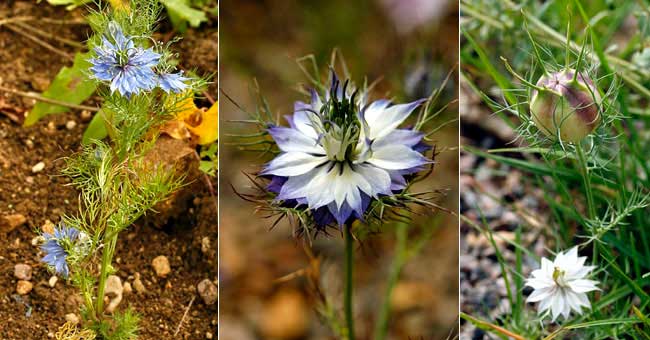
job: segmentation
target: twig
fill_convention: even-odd
[[[28,21],[32,19],[32,17],[12,17],[14,18],[10,18],[0,19],[0,26],[1,26],[8,23],[19,22]]]
[[[12,31],[25,37],[31,40],[41,46],[67,59],[74,62],[74,58],[70,55],[60,50],[46,42],[45,42],[34,36],[17,28],[10,24],[5,24],[4,26]]]
[[[177,336],[180,331],[180,329],[190,309],[195,299],[195,296],[193,296],[185,310],[185,311],[178,325],[174,334],[174,336]]]
[[[76,48],[83,49],[85,48],[85,45],[76,41],[61,37],[59,37],[53,34],[34,27],[32,27],[21,22],[17,22],[13,25],[19,26],[19,27],[32,32],[35,34],[40,35],[46,38],[52,39]]]
[[[88,25],[87,21],[83,19],[60,19],[44,18],[40,18],[30,17],[29,20],[24,20],[26,21],[30,21],[37,20],[41,22],[46,23],[62,25]]]
[[[203,93],[202,93],[211,104],[214,105],[216,101],[215,100],[207,91],[203,91]]]
[[[25,92],[1,86],[0,85],[0,91],[6,92],[25,97],[37,100],[43,102],[75,109],[93,111],[91,112],[96,112],[100,110],[98,107],[95,107],[83,105],[79,105],[61,101],[49,98],[44,97],[36,93],[30,92]]]
[[[3,111],[5,110],[0,110],[0,114],[4,114],[7,117],[13,122],[19,124],[20,124],[20,118],[16,115],[9,112]]]
[[[8,23],[23,22],[33,21],[37,20],[44,23],[63,25],[87,25],[88,23],[84,20],[68,20],[64,19],[62,20],[58,19],[46,18],[39,18],[31,16],[22,16],[20,17],[14,17],[10,18],[0,19],[0,26]]]

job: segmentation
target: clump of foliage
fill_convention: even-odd
[[[543,188],[551,224],[542,231],[550,242],[547,246],[551,254],[557,254],[553,262],[532,252],[519,235],[532,230],[532,226],[521,224],[516,231],[517,239],[512,241],[517,259],[514,263],[504,260],[500,249],[493,242],[506,286],[509,309],[492,320],[481,320],[479,316],[463,314],[464,319],[499,336],[522,339],[562,337],[588,339],[621,338],[648,338],[650,334],[648,321],[649,305],[650,238],[648,216],[650,204],[648,189],[650,174],[646,155],[650,144],[647,104],[650,99],[650,73],[643,67],[648,44],[649,12],[639,2],[579,1],[516,2],[505,0],[463,0],[461,61],[464,80],[486,105],[517,133],[516,147],[486,151],[465,146],[467,151],[528,173],[527,185]],[[531,275],[523,270],[524,256],[541,263]],[[492,231],[480,222],[464,219],[492,241]],[[537,303],[538,314],[532,313],[526,303]],[[535,289],[525,300],[524,286]],[[550,288],[566,293],[560,296],[551,292]]]
[[[63,174],[71,179],[71,183],[80,193],[79,212],[74,215],[66,215],[54,230],[44,233],[46,242],[42,247],[46,254],[43,260],[54,272],[68,280],[79,290],[84,301],[81,311],[84,331],[94,333],[97,339],[117,340],[136,339],[139,316],[128,308],[124,311],[107,309],[103,300],[107,278],[116,272],[113,261],[120,233],[183,185],[184,177],[176,175],[172,165],[155,163],[147,159],[147,153],[155,143],[163,124],[175,118],[183,102],[204,86],[206,80],[187,77],[176,71],[168,44],[163,44],[151,38],[161,10],[157,0],[132,0],[127,8],[112,9],[103,5],[88,18],[96,35],[90,38],[89,45],[93,48],[88,57],[89,66],[84,73],[96,86],[103,99],[102,107],[98,115],[107,128],[108,140],[91,140],[81,152],[67,159]],[[73,339],[77,333],[69,331]]]

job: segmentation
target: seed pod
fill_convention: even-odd
[[[577,143],[599,126],[600,120],[599,106],[601,98],[597,88],[590,78],[580,72],[574,81],[575,69],[566,69],[560,72],[544,75],[538,80],[537,86],[546,90],[542,91],[534,90],[530,101],[530,109],[533,121],[538,128],[545,134],[554,139],[558,137],[565,142]]]

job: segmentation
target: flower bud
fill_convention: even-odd
[[[554,139],[558,137],[565,142],[577,143],[599,126],[600,120],[599,106],[601,98],[597,88],[591,79],[580,72],[574,80],[575,70],[566,68],[564,71],[544,75],[537,81],[537,86],[546,90],[541,91],[533,90],[530,107],[533,123],[545,134]]]

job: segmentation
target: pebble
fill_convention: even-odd
[[[30,265],[24,264],[16,264],[14,268],[14,276],[20,280],[24,280],[28,281],[31,280],[32,276],[32,268]]]
[[[32,291],[33,287],[33,285],[31,282],[23,280],[19,280],[17,284],[16,291],[19,295],[24,295],[28,294]]]
[[[51,121],[47,124],[46,133],[51,134],[55,133],[56,131],[56,124],[52,121]]]
[[[123,286],[123,291],[125,294],[129,294],[133,292],[133,289],[130,283],[129,282],[125,282]]]
[[[210,250],[211,249],[209,237],[203,237],[201,241],[201,250],[203,254],[207,254]]]
[[[54,275],[55,276],[53,276],[48,280],[48,284],[50,288],[51,287],[54,288],[58,280],[58,277]]]
[[[45,242],[45,238],[43,236],[39,235],[32,238],[31,243],[32,246],[38,246],[44,243]]]
[[[210,332],[206,332],[205,336],[207,340],[208,339],[213,339],[213,334]]]
[[[7,215],[0,217],[0,232],[4,232],[6,233],[10,232],[16,228],[26,223],[27,220],[25,216],[21,214],[10,214],[12,215]]]
[[[91,120],[93,116],[93,115],[90,111],[86,110],[83,110],[81,113],[81,120],[85,122],[87,122]]]
[[[140,278],[140,274],[136,272],[135,274],[135,278],[133,282],[133,288],[139,293],[146,293],[147,291]]]
[[[109,304],[106,306],[105,311],[108,313],[113,313],[122,300],[123,294],[123,288],[121,280],[118,276],[114,275],[109,275],[106,281],[105,286],[105,296],[109,298],[110,300]]]
[[[66,321],[76,325],[77,324],[81,321],[80,320],[78,316],[74,313],[69,313],[65,315],[65,319]]]
[[[45,166],[45,163],[41,161],[34,165],[31,170],[33,174],[34,173],[38,173],[44,170]]]
[[[49,220],[46,220],[44,224],[42,225],[41,230],[44,232],[42,233],[54,234],[55,225]]]
[[[31,149],[34,148],[34,143],[31,139],[27,139],[26,141],[25,139],[25,144],[27,147]]]
[[[199,294],[202,298],[206,305],[212,305],[217,301],[218,297],[218,289],[209,279],[205,279],[197,285],[197,289]]]
[[[160,277],[164,277],[168,275],[171,271],[171,270],[168,258],[165,256],[161,255],[153,259],[152,264],[157,276]]]
[[[66,129],[71,130],[75,128],[77,124],[74,120],[69,120],[68,122],[67,120],[65,127],[66,125]]]
[[[303,295],[298,291],[294,289],[278,291],[267,303],[261,320],[260,329],[264,339],[294,339],[301,338],[307,335],[309,324],[309,307]]]

